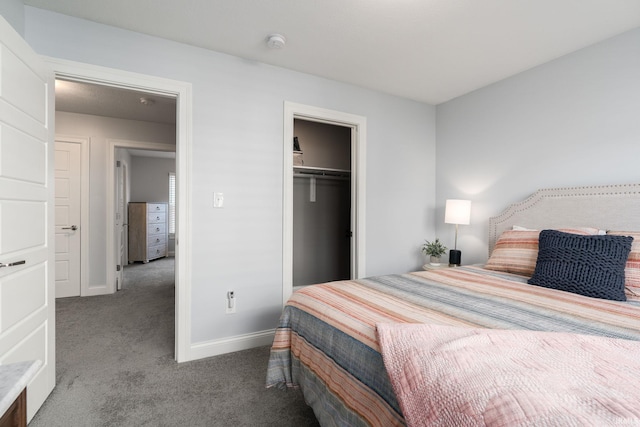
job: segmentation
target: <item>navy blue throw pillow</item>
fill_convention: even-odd
[[[634,237],[611,235],[581,235],[566,233],[555,230],[542,230],[539,237],[539,248],[536,266],[532,277],[528,280],[529,284],[566,291],[590,297],[620,301],[627,301],[624,290],[625,278],[625,267]]]

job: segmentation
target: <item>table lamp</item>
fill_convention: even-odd
[[[456,229],[455,232],[455,238],[454,249],[450,250],[449,259],[449,264],[457,266],[461,265],[461,251],[457,249],[458,225],[468,225],[470,222],[470,206],[471,200],[449,199],[446,200],[445,213],[445,223],[450,224],[455,224]]]

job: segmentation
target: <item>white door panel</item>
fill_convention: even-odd
[[[39,140],[31,136],[19,132],[15,129],[0,124],[0,155],[1,165],[0,172],[2,176],[35,183],[44,184],[46,179],[45,175],[46,167],[45,163],[46,159],[46,145]],[[22,155],[26,155],[33,160],[26,165],[14,162],[12,159]]]
[[[70,224],[71,217],[68,206],[55,206],[55,226],[63,226],[66,224]],[[59,189],[62,185],[58,186],[61,184],[61,180],[56,180],[56,199],[62,198],[63,199],[68,198],[68,196],[60,196]]]
[[[42,62],[35,54],[32,50],[25,52],[22,49],[23,46],[30,49],[26,43],[21,46],[9,46],[3,43],[0,49],[0,54],[2,58],[2,74],[0,77],[0,83],[2,87],[2,98],[6,100],[22,112],[39,122],[46,117],[47,99],[47,89],[43,82],[43,77],[38,71],[33,69],[33,65],[37,61],[37,68],[43,68]],[[12,49],[20,51],[17,56]],[[22,84],[14,84],[19,81]]]
[[[69,263],[67,260],[59,261],[57,260],[55,264],[55,275],[56,285],[62,281],[68,281],[69,277]]]
[[[41,247],[46,244],[45,234],[47,218],[46,214],[47,210],[46,203],[33,201],[10,201],[4,200],[0,206],[0,243],[0,253],[5,254],[25,249]]]
[[[27,318],[30,314],[46,306],[46,289],[43,288],[46,281],[46,269],[44,263],[33,267],[24,269],[6,277],[0,278],[0,333],[5,332],[13,326]],[[24,298],[21,304],[15,304],[16,298]]]
[[[43,62],[5,20],[0,17],[0,264],[0,364],[29,360],[40,360],[43,364],[27,387],[27,418],[31,419],[55,385],[55,339],[54,330],[55,316],[53,280],[53,175],[49,168],[53,161],[53,102],[53,74],[47,70]],[[14,266],[7,265],[17,261],[25,262]]]
[[[55,238],[55,242],[56,254],[59,253],[65,253],[69,251],[68,238],[67,240],[66,236],[60,235],[56,235]]]
[[[10,351],[4,355],[0,362],[2,364],[8,364],[28,360],[41,360],[44,364],[37,373],[34,379],[28,385],[28,400],[27,404],[28,410],[28,414],[35,414],[36,410],[29,408],[30,403],[33,407],[34,402],[44,401],[50,392],[48,385],[48,379],[46,373],[48,364],[54,362],[50,361],[45,347],[41,343],[47,340],[48,328],[45,320],[46,316],[43,311],[43,315],[38,317],[23,331],[17,331],[14,335],[24,336],[24,338],[13,345]],[[24,332],[28,332],[25,337]]]

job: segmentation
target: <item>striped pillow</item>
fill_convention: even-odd
[[[535,269],[538,253],[538,242],[540,230],[508,230],[503,232],[498,240],[490,257],[485,267],[486,269],[528,276],[532,276]],[[567,233],[585,235],[598,235],[600,231],[596,228],[590,228],[563,228],[558,230]]]
[[[636,299],[640,298],[640,231],[607,231],[607,234],[615,235],[630,236],[634,238],[631,248],[631,251],[627,260],[625,271],[625,284],[627,297],[630,299]]]

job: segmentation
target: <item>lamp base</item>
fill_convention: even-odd
[[[461,250],[457,250],[453,249],[455,250],[450,250],[449,257],[449,265],[460,266],[461,264]]]

